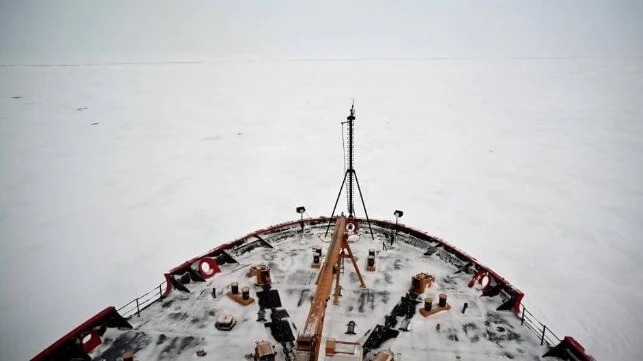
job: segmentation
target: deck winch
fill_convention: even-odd
[[[426,288],[430,288],[432,284],[435,280],[434,276],[424,273],[419,273],[412,277],[411,287],[411,291],[417,294],[422,294],[425,292]]]
[[[270,267],[266,265],[259,265],[251,268],[250,272],[250,276],[256,278],[256,285],[259,286],[270,285],[272,282],[270,271]]]

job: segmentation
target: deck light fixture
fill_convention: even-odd
[[[306,210],[304,206],[299,206],[297,207],[296,208],[296,212],[300,214],[300,223],[302,235],[303,238],[304,225],[304,222],[303,217]]]
[[[393,238],[391,241],[391,246],[396,245],[397,243],[398,224],[399,218],[401,218],[403,216],[404,212],[400,210],[395,210],[394,213],[396,224],[395,233]]]

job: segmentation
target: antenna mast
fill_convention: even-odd
[[[344,178],[339,190],[326,232],[327,237],[339,200],[340,196],[348,177],[347,194],[347,203],[349,218],[354,218],[354,197],[353,184],[355,183],[357,186],[361,201],[372,238],[374,241],[374,236],[359,183],[356,172],[354,168],[354,124],[355,118],[354,101],[353,101],[347,121],[342,123],[342,125],[346,123],[348,124],[348,154],[347,159],[348,167],[345,172]]]
[[[347,158],[348,166],[348,176],[347,203],[349,217],[354,217],[353,190],[354,166],[353,168],[354,152],[354,121],[355,119],[354,102],[353,103],[350,110],[350,114],[347,118],[348,128],[348,160]]]

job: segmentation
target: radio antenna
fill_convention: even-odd
[[[354,184],[356,184],[369,228],[371,235],[374,241],[374,236],[362,193],[354,166],[354,124],[356,117],[355,118],[354,99],[346,122],[342,122],[342,126],[347,123],[348,131],[348,153],[346,161],[348,167],[345,172],[343,180],[338,193],[337,197],[326,232],[326,236],[328,234],[341,194],[347,179],[348,179],[347,188],[347,200],[348,218],[354,218],[355,214],[354,209]]]

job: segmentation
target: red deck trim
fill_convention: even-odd
[[[95,327],[100,325],[112,314],[117,312],[115,307],[111,306],[106,308],[78,326],[31,359],[31,361],[44,361],[48,359],[59,349],[75,339],[75,338],[79,338],[84,334],[90,331]]]
[[[575,356],[579,357],[581,361],[596,361],[596,359],[590,355],[586,353],[586,352],[583,346],[571,336],[565,336],[563,342],[566,342],[569,346],[572,352]]]
[[[255,231],[228,243],[224,243],[214,248],[199,256],[193,258],[171,269],[168,273],[173,274],[183,273],[195,263],[204,257],[210,257],[214,255],[217,255],[222,252],[245,242],[247,239],[266,232],[273,231],[301,223],[300,220],[296,220],[277,224],[266,228]],[[328,220],[329,219],[325,217],[304,220],[306,222]]]

